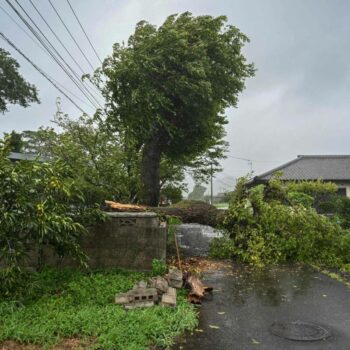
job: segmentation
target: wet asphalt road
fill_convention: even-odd
[[[172,349],[193,350],[255,350],[350,350],[350,292],[345,285],[315,271],[309,267],[282,267],[272,268],[261,271],[255,271],[247,267],[234,265],[224,269],[206,274],[204,280],[206,284],[214,287],[213,295],[206,300],[200,308],[200,323],[197,330],[192,334],[188,334]],[[300,321],[316,323],[330,330],[332,334],[328,339],[311,342],[286,340],[270,333],[270,326],[275,322],[289,322]]]

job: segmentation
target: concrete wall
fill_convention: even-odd
[[[166,228],[159,225],[159,219],[155,213],[144,212],[146,213],[109,213],[110,220],[93,228],[88,236],[83,239],[82,246],[84,250],[90,258],[90,267],[120,267],[144,270],[151,269],[153,259],[166,259]]]
[[[81,243],[82,248],[89,257],[88,264],[90,268],[112,268],[116,267],[139,270],[150,270],[152,266],[152,259],[166,259],[166,227],[161,227],[158,217],[155,213],[148,212],[136,213],[114,213],[107,213],[109,220],[94,227],[90,231],[88,235],[83,237]],[[50,250],[46,249],[44,253],[44,258],[47,265],[58,267],[77,266],[76,262],[69,258],[60,259],[54,254]],[[32,261],[29,265],[34,266],[36,261],[35,254],[32,257]]]

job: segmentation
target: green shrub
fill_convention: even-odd
[[[6,268],[2,269],[0,275],[0,295],[6,296],[14,288],[19,287],[23,278],[20,269],[30,252],[37,252],[38,259],[37,264],[40,269],[44,264],[42,251],[45,247],[49,246],[60,256],[69,255],[76,259],[82,264],[86,262],[86,257],[79,244],[80,237],[86,232],[86,226],[100,220],[103,216],[100,210],[95,205],[86,205],[80,190],[75,181],[73,175],[67,166],[60,160],[45,162],[38,161],[40,160],[12,162],[7,158],[9,150],[7,143],[1,143],[0,149],[0,261]]]
[[[211,258],[226,259],[231,258],[234,254],[234,245],[228,234],[226,234],[222,237],[217,237],[213,239],[210,243],[209,251],[209,255]]]
[[[333,195],[320,202],[317,209],[321,213],[329,214],[333,215],[333,221],[339,223],[342,227],[346,228],[350,228],[350,198],[343,196],[337,195]]]
[[[327,266],[340,267],[350,263],[350,231],[344,229],[339,225],[325,216],[320,214],[311,206],[312,202],[311,192],[305,193],[301,191],[310,188],[315,189],[315,185],[309,185],[305,183],[284,185],[276,178],[266,185],[260,185],[250,189],[243,189],[244,179],[239,186],[239,193],[233,196],[228,212],[224,220],[224,226],[229,233],[231,238],[233,255],[241,261],[260,266],[267,264],[291,261],[317,263]],[[323,193],[333,191],[333,187],[326,184]],[[318,181],[317,186],[318,192],[322,192],[322,183]]]
[[[152,262],[152,275],[155,276],[161,276],[165,275],[165,274],[167,270],[167,266],[165,261],[161,259],[153,259]]]

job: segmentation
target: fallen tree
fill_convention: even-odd
[[[188,200],[186,201],[182,201],[178,203],[173,206],[165,207],[151,208],[151,210],[156,212],[162,215],[174,216],[180,218],[183,223],[196,223],[216,227],[221,223],[226,211],[218,209],[214,206],[207,203],[200,201]]]

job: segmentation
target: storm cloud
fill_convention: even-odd
[[[257,69],[256,76],[247,81],[246,90],[241,94],[238,108],[227,110],[230,122],[227,128],[227,139],[230,143],[229,157],[223,161],[224,172],[217,175],[216,190],[228,189],[233,178],[243,175],[251,169],[249,163],[232,157],[253,159],[253,170],[257,173],[267,170],[300,154],[349,154],[350,142],[350,95],[350,2],[342,0],[226,0],[207,1],[199,0],[175,1],[165,0],[149,1],[75,0],[74,6],[100,55],[104,58],[111,52],[112,44],[127,39],[137,22],[143,19],[157,25],[161,24],[168,15],[188,11],[194,14],[227,15],[229,23],[241,29],[251,40],[244,50],[248,61],[255,63]],[[2,41],[1,46],[8,50],[21,63],[21,73],[31,82],[37,85],[42,103],[28,108],[11,107],[10,111],[0,118],[0,132],[15,130],[35,129],[42,125],[48,126],[56,109],[55,100],[59,93],[9,46]],[[0,31],[4,33],[42,68],[71,90],[76,89],[72,84],[37,46],[24,35],[20,29],[0,10]],[[64,1],[56,2],[58,8],[83,47],[98,67],[98,62]],[[46,0],[40,0],[35,2],[46,18],[71,47],[72,52],[76,57],[80,57]],[[62,96],[62,110],[75,118],[80,112]],[[44,26],[26,1],[24,5],[40,25]],[[81,58],[81,63],[88,72],[88,67]],[[51,38],[56,47],[60,46]],[[10,11],[3,2],[2,6]]]

